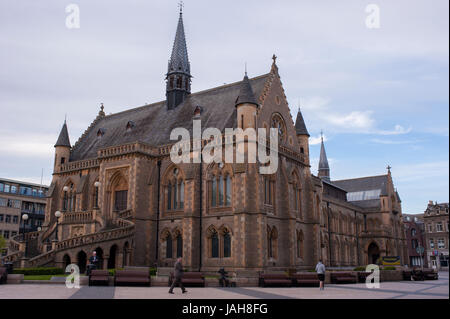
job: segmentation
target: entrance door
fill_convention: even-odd
[[[380,254],[378,245],[375,243],[373,242],[369,245],[368,250],[368,262],[372,264],[376,264],[376,263],[380,257]]]

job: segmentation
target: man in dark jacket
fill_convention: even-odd
[[[181,264],[182,259],[183,258],[179,257],[176,262],[174,266],[174,278],[171,286],[168,293],[173,294],[173,290],[176,285],[178,284],[182,290],[182,293],[186,293],[187,291],[184,287],[181,280],[182,279],[183,271],[182,262]]]
[[[87,266],[87,275],[90,275],[91,271],[97,269],[98,267],[99,259],[96,254],[97,254],[95,250],[94,252],[93,250],[92,255],[89,259],[89,264]]]

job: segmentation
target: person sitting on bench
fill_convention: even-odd
[[[227,277],[228,273],[228,271],[227,273],[223,267],[217,272],[221,275],[220,276],[219,282],[221,287],[228,287],[230,286],[230,282]]]

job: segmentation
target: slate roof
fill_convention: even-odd
[[[247,75],[246,73],[242,82],[241,82],[239,95],[238,96],[236,100],[236,106],[246,103],[253,104],[258,106],[258,104],[254,94]]]
[[[68,131],[67,126],[65,121],[64,123],[60,133],[57,141],[55,145],[53,146],[65,146],[69,147],[71,146],[70,143]]]
[[[388,175],[380,175],[378,176],[373,176],[357,178],[353,179],[339,180],[332,181],[332,183],[344,189],[348,192],[354,192],[381,189],[381,194],[379,195],[385,196],[387,195],[387,191]]]
[[[295,124],[296,134],[299,135],[305,135],[310,136],[307,130],[302,114],[299,107]]]
[[[101,118],[89,128],[85,135],[76,143],[72,149],[70,161],[73,161],[97,157],[97,151],[102,148],[139,141],[155,146],[173,143],[170,139],[170,131],[176,127],[185,127],[192,135],[192,120],[196,107],[200,106],[202,110],[201,116],[202,128],[210,127],[219,128],[222,132],[226,128],[237,128],[235,102],[240,93],[242,81],[195,93],[189,94],[184,101],[177,108],[168,110],[165,100],[152,104],[109,115]],[[270,73],[249,79],[252,90],[257,97],[261,96],[265,85],[270,75]],[[126,127],[129,121],[133,121],[136,125],[128,131]],[[104,135],[96,136],[99,129],[104,131]]]
[[[185,73],[190,74],[190,64],[188,59],[188,55],[186,42],[184,28],[183,24],[182,13],[180,13],[178,24],[175,38],[172,50],[171,59],[170,57],[168,68],[168,72],[181,72]]]

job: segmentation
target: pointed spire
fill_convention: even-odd
[[[330,181],[330,171],[326,153],[325,150],[323,139],[323,132],[321,132],[321,146],[319,163],[318,176],[323,179],[329,181]]]
[[[308,137],[310,136],[307,130],[299,105],[296,121],[295,126],[297,135],[307,135]]]
[[[180,7],[180,11],[177,29],[172,51],[171,57],[169,61],[168,74],[172,72],[181,72],[186,73],[190,75],[190,65],[188,57],[187,47],[186,42],[184,28],[181,5]]]
[[[241,82],[239,95],[238,96],[236,100],[235,106],[246,103],[251,104],[253,104],[257,106],[259,105],[256,99],[251,86],[250,82],[246,72],[243,81]]]
[[[55,147],[60,146],[71,147],[69,137],[66,121],[64,121],[64,123],[60,133],[57,141],[55,145],[54,145]]]

